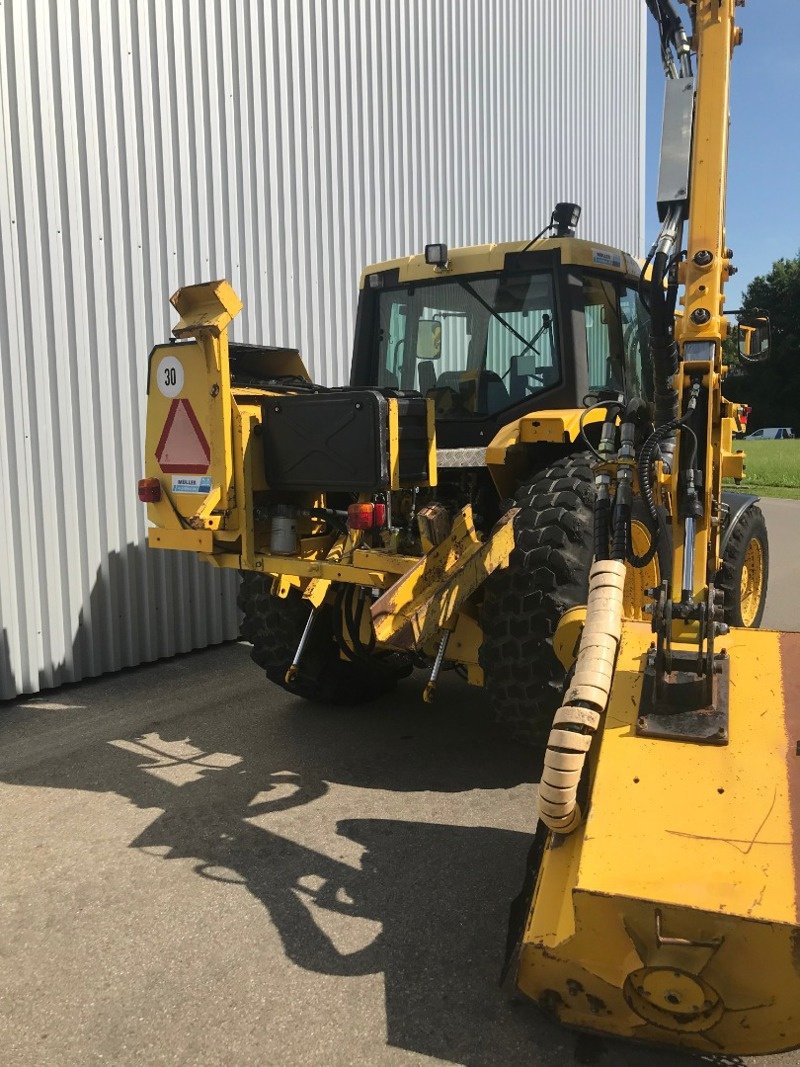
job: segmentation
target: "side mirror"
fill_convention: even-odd
[[[769,358],[771,345],[771,328],[768,315],[759,311],[751,313],[744,313],[739,316],[738,325],[736,329],[739,355],[741,360],[746,363],[755,363],[764,361]]]
[[[416,355],[417,360],[437,360],[441,357],[442,334],[442,323],[436,320],[426,320],[422,319],[418,321]]]

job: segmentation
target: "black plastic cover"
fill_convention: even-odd
[[[420,396],[410,396],[398,393],[398,410],[400,467],[400,481],[402,485],[413,485],[426,484],[429,478],[428,454],[427,400]]]
[[[262,433],[267,483],[271,489],[295,491],[341,491],[357,493],[373,493],[387,490],[389,482],[387,435],[388,429],[387,400],[377,390],[359,389],[343,389],[323,392],[269,397],[262,402]]]

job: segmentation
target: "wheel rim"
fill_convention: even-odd
[[[742,623],[745,627],[750,627],[754,624],[761,604],[764,576],[764,562],[763,551],[761,543],[757,538],[752,538],[748,545],[742,566],[740,588],[740,612]]]
[[[659,587],[660,577],[657,554],[644,568],[637,569],[628,564],[626,568],[625,583],[623,597],[625,618],[641,621],[645,618],[643,610],[645,600],[644,591],[647,588]],[[631,541],[634,554],[641,556],[647,551],[651,544],[649,532],[643,523],[635,519],[631,525]]]

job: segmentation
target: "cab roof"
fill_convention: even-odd
[[[522,241],[480,245],[448,249],[448,268],[443,270],[427,263],[423,253],[369,265],[362,271],[359,288],[364,288],[367,276],[397,269],[399,283],[443,278],[449,275],[457,276],[472,275],[500,271],[504,268],[506,255],[523,252],[530,242]],[[621,275],[638,276],[642,266],[632,256],[612,246],[576,238],[548,238],[537,241],[530,250],[537,252],[560,250],[562,263],[604,269]]]

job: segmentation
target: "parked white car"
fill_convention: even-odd
[[[791,439],[796,437],[791,428],[787,427],[772,427],[760,429],[748,435],[746,440],[776,440]]]

